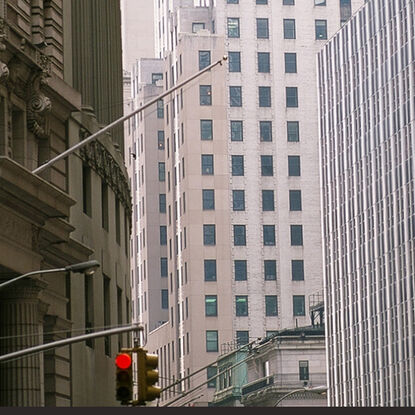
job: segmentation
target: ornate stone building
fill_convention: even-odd
[[[91,259],[99,260],[101,266],[92,278],[82,274],[60,273],[40,274],[0,289],[0,354],[4,355],[21,349],[126,323],[130,319],[129,240],[131,216],[130,190],[122,152],[123,143],[122,128],[84,147],[38,174],[32,173],[36,168],[122,115],[122,85],[119,1],[61,0],[0,0],[0,282],[36,270],[61,268],[67,265]],[[113,358],[120,346],[127,346],[127,334],[88,341],[0,363],[0,406],[115,406]]]

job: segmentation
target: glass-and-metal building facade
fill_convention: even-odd
[[[414,163],[415,47],[414,29],[415,7],[413,0],[377,0],[367,2],[339,32],[329,41],[318,55],[319,83],[323,248],[326,307],[326,322],[329,406],[415,406],[414,309],[414,247],[415,225]]]

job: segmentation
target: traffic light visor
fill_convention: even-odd
[[[126,353],[122,353],[117,355],[115,362],[116,366],[121,369],[127,369],[131,366],[132,360],[130,355]]]

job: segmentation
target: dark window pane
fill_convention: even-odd
[[[236,337],[237,347],[240,347],[249,343],[249,331],[236,331]]]
[[[199,70],[201,70],[210,65],[211,63],[211,55],[210,51],[199,51]]]
[[[164,150],[165,146],[165,138],[164,131],[158,131],[158,149],[160,150]]]
[[[298,296],[293,296],[293,312],[294,316],[305,316],[305,296],[300,296],[302,295]]]
[[[288,172],[289,176],[300,176],[301,174],[300,160],[300,156],[288,156]]]
[[[243,176],[244,174],[244,156],[242,155],[233,155],[231,156],[232,170],[232,176]]]
[[[295,3],[295,1],[293,0],[283,0],[283,5],[294,5]]]
[[[234,245],[237,246],[245,246],[246,244],[246,229],[245,225],[235,225],[233,226],[234,232]]]
[[[212,93],[211,86],[209,85],[200,85],[200,105],[204,106],[207,105],[212,105]]]
[[[303,260],[293,260],[291,261],[292,275],[292,280],[295,281],[300,281],[304,280],[304,264]]]
[[[277,272],[276,265],[276,261],[274,260],[264,260],[264,279],[267,280],[276,280]]]
[[[261,155],[261,175],[264,176],[273,176],[273,157],[270,155]]]
[[[206,351],[209,352],[218,352],[218,331],[216,330],[209,330],[207,331],[206,332]]]
[[[204,245],[215,245],[216,241],[215,234],[215,225],[203,225],[203,235]]]
[[[278,311],[277,296],[273,295],[267,295],[266,297],[265,295],[265,300],[266,316],[276,316],[278,315]]]
[[[294,246],[302,246],[303,244],[303,234],[302,225],[290,225],[291,237],[291,245]]]
[[[270,107],[271,105],[271,88],[269,87],[260,87],[258,88],[259,96],[259,107]]]
[[[269,142],[272,141],[272,122],[270,121],[260,121],[260,140],[265,142]]]
[[[284,38],[287,39],[294,39],[296,38],[295,25],[295,20],[293,19],[284,19],[283,22],[284,34]]]
[[[297,121],[288,121],[287,124],[287,141],[292,142],[298,142],[299,140],[299,122]]]
[[[207,368],[207,379],[209,379],[217,375],[217,367],[213,367],[211,366]],[[207,383],[207,387],[210,388],[216,388],[216,378],[211,380]]]
[[[229,72],[241,72],[241,63],[240,52],[230,52],[228,53],[229,67]]]
[[[166,213],[166,194],[159,194],[159,213]]]
[[[270,71],[270,53],[268,52],[258,52],[257,59],[258,57],[258,72],[263,73],[269,73]]]
[[[273,225],[263,225],[263,244],[266,246],[274,246],[275,244],[275,226]]]
[[[232,191],[233,201],[233,210],[236,211],[244,211],[245,209],[245,194],[244,190],[234,190]]]
[[[238,281],[242,281],[247,280],[247,261],[245,260],[235,260],[234,263],[234,268],[235,280]]]
[[[298,92],[297,87],[286,87],[286,106],[289,107],[298,107]]]
[[[285,53],[285,72],[288,73],[296,73],[297,71],[296,53]]]
[[[290,211],[300,211],[302,210],[301,191],[302,190],[290,190],[289,193],[289,199],[290,207]]]
[[[239,86],[231,86],[229,87],[230,101],[230,106],[233,107],[241,107],[242,105],[242,88]]]
[[[315,20],[315,35],[317,40],[322,40],[327,39],[327,21],[325,20]]]
[[[213,155],[202,155],[201,158],[202,175],[213,175],[214,173]]]
[[[214,190],[212,189],[203,189],[202,192],[202,198],[203,206],[203,210],[214,210],[215,208],[215,203]]]
[[[304,381],[308,381],[309,379],[309,362],[307,361],[299,361],[299,380]]]
[[[256,19],[257,23],[257,38],[261,38],[265,39],[269,38],[269,23],[268,19],[264,18],[258,18]]]
[[[241,121],[232,121],[230,122],[231,136],[231,141],[243,141],[243,122]]]
[[[275,205],[274,200],[274,191],[272,190],[262,190],[262,210],[265,211],[274,211],[275,207],[273,206]]]
[[[239,38],[240,35],[239,18],[228,18],[227,21],[228,37],[231,38]]]
[[[200,123],[200,131],[201,139],[204,140],[212,140],[213,138],[213,124],[212,120],[201,120]]]
[[[160,245],[167,245],[167,227],[165,226],[160,226]]]
[[[167,277],[168,275],[168,261],[166,257],[161,257],[160,260],[160,271],[161,277]]]
[[[216,260],[212,259],[207,259],[209,260],[204,260],[204,280],[207,281],[216,281],[217,277],[216,272]]]
[[[216,316],[218,315],[217,306],[217,296],[215,295],[206,295],[205,298],[205,315],[208,316]]]
[[[236,307],[236,316],[248,316],[248,297],[246,296],[237,296],[235,297]]]

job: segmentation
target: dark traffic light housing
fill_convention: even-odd
[[[115,361],[116,369],[116,399],[124,405],[128,404],[133,398],[133,387],[132,356],[132,352],[128,351],[124,351],[117,354]]]
[[[138,404],[144,404],[147,402],[152,401],[160,397],[161,391],[160,387],[152,386],[159,381],[158,364],[158,356],[154,354],[148,354],[146,350],[139,348],[136,350],[137,356],[137,368],[138,374],[137,378],[138,384]]]

